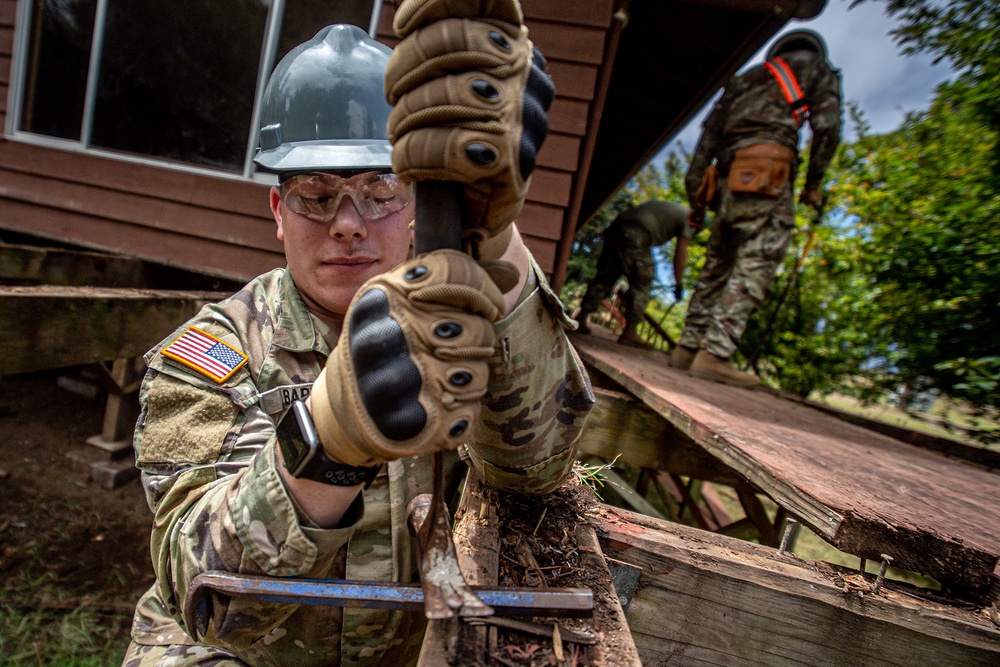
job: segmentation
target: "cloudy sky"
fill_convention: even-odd
[[[858,103],[876,134],[896,129],[907,112],[926,108],[937,85],[950,76],[951,72],[946,62],[934,66],[930,55],[903,56],[888,33],[896,23],[884,14],[884,2],[871,1],[849,10],[850,0],[828,0],[827,6],[819,16],[811,20],[790,22],[782,32],[803,28],[813,29],[825,38],[832,64],[841,70],[844,99]],[[680,140],[687,152],[692,151],[700,133],[700,127],[715,98],[661,151],[660,159]],[[770,41],[748,62],[747,67],[761,63]],[[844,139],[853,139],[854,129],[845,117]]]

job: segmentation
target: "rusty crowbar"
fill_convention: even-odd
[[[185,601],[185,617],[192,619],[199,634],[203,637],[213,617],[223,615],[229,599],[238,598],[274,603],[393,609],[419,611],[425,604],[423,590],[419,585],[383,582],[280,578],[235,574],[219,571],[209,571],[197,575],[193,580]],[[585,617],[591,614],[593,607],[592,592],[586,589],[470,587],[474,592],[500,616],[524,616],[539,615],[561,617]]]

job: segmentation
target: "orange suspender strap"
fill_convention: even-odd
[[[775,57],[771,60],[765,61],[764,65],[776,81],[790,107],[794,119],[798,127],[808,118],[809,108],[795,75],[786,61],[779,57]]]

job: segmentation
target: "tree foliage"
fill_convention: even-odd
[[[1000,230],[997,226],[1000,198],[994,171],[998,137],[969,102],[973,88],[962,79],[942,86],[927,112],[910,115],[899,130],[882,136],[864,136],[844,151],[838,193],[844,207],[862,221],[859,269],[876,289],[877,308],[891,314],[882,324],[881,336],[892,344],[892,354],[882,365],[895,370],[901,381],[916,387],[932,386],[979,403],[995,403],[998,396],[964,387],[958,370],[967,367],[967,360],[980,360],[1000,355],[1000,340],[993,333],[1000,324]]]
[[[887,13],[899,21],[898,26],[890,32],[905,54],[925,52],[936,55],[936,61],[947,59],[954,65],[969,88],[966,101],[991,129],[1000,130],[1000,53],[1000,3],[988,0],[883,0]],[[865,2],[870,0],[853,0],[852,6]],[[994,154],[1000,158],[1000,150]]]
[[[597,260],[603,245],[603,232],[616,216],[627,209],[650,200],[669,200],[684,203],[686,199],[683,182],[687,166],[687,156],[681,156],[671,153],[663,165],[650,163],[632,178],[575,236],[561,296],[568,303],[575,304],[582,296],[588,282],[595,275]],[[688,267],[698,265],[698,250],[689,251]],[[653,288],[654,302],[658,294],[663,294],[663,286],[656,281]],[[660,251],[656,251],[657,259],[661,264],[668,261]],[[655,309],[662,309],[662,303],[651,305]]]
[[[952,61],[959,74],[938,88],[927,109],[909,114],[896,131],[873,135],[860,108],[847,104],[858,139],[842,145],[826,177],[829,204],[822,224],[816,226],[812,210],[799,209],[799,230],[776,277],[773,294],[748,324],[736,362],[755,359],[754,368],[770,383],[800,394],[840,391],[874,399],[904,387],[907,391],[936,390],[968,403],[981,413],[995,415],[1000,404],[1000,290],[1000,48],[1000,4],[972,0],[885,0],[887,11],[902,22],[893,33],[905,52],[929,51]],[[567,284],[583,285],[593,273],[603,229],[621,209],[652,197],[684,201],[682,181],[689,156],[672,155],[661,169],[653,165],[642,171],[578,236]],[[685,283],[689,293],[702,264],[707,233],[692,243]],[[673,312],[668,321],[670,332],[679,332],[685,313]],[[662,301],[652,305],[665,312]]]

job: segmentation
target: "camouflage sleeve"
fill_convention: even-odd
[[[842,117],[841,106],[841,82],[839,72],[824,63],[818,70],[813,92],[810,95],[810,113],[809,122],[813,135],[810,151],[810,158],[804,186],[806,190],[817,190],[840,142]]]
[[[182,617],[183,604],[192,579],[202,571],[213,570],[270,575],[275,577],[316,576],[325,571],[353,529],[321,530],[301,525],[294,505],[275,466],[274,423],[257,405],[239,406],[223,389],[184,376],[183,370],[150,369],[140,391],[142,410],[134,441],[143,484],[155,516],[151,537],[151,552],[159,593],[169,612],[192,638],[196,636],[190,619]],[[226,614],[226,642],[238,648],[259,638],[294,611],[294,606],[269,605],[233,600]],[[358,521],[363,509],[359,500],[351,510],[351,521]],[[254,623],[239,622],[251,616]]]
[[[731,81],[727,86],[721,98],[705,121],[699,141],[692,158],[685,180],[685,187],[689,203],[693,208],[695,205],[695,196],[706,170],[719,155],[722,147],[724,123],[733,94],[732,90],[736,83]]]
[[[561,304],[532,258],[533,277],[522,300],[510,315],[496,325],[497,347],[491,362],[491,380],[481,415],[465,453],[487,483],[504,490],[530,494],[545,494],[557,488],[570,473],[576,458],[578,437],[595,400],[588,376],[564,329],[569,325]]]

